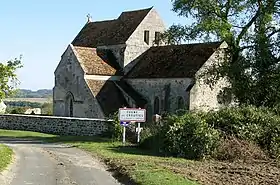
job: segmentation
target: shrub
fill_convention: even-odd
[[[25,112],[28,108],[29,107],[8,107],[7,106],[6,113],[11,114],[24,114]]]
[[[238,138],[238,139],[245,140],[250,142],[254,142],[264,149],[273,157],[279,156],[279,150],[280,146],[279,142],[280,136],[280,117],[273,112],[266,108],[258,108],[251,106],[246,107],[230,108],[223,109],[219,111],[215,112],[210,112],[203,115],[203,116],[207,123],[215,128],[220,130],[226,135],[232,135]]]
[[[113,141],[120,141],[122,137],[122,128],[119,122],[118,118],[118,114],[117,112],[112,115],[108,117],[108,120],[112,120],[111,124],[110,124],[108,129],[106,133],[104,133],[104,136],[110,137]]]
[[[202,119],[198,116],[194,114],[185,114],[181,116],[174,115],[167,117],[162,126],[155,126],[148,129],[146,128],[145,134],[143,134],[145,138],[140,145],[143,147],[151,149],[165,155],[168,155],[193,159],[202,158],[213,153],[218,144],[219,138],[219,132],[213,128],[208,125],[206,121]]]
[[[202,158],[213,153],[218,145],[219,137],[219,131],[213,128],[202,118],[195,114],[186,114],[182,116],[173,116],[168,118],[166,126],[168,127],[168,132],[167,130],[165,137],[164,144],[165,151],[172,155],[176,155],[182,157],[188,158],[189,159]]]
[[[261,158],[265,153],[255,154],[260,151],[259,147],[268,153],[271,157],[280,158],[280,117],[275,110],[262,107],[257,108],[252,106],[246,106],[248,107],[226,108],[215,112],[201,113],[203,112],[187,113],[183,115],[174,115],[164,118],[162,126],[154,125],[144,129],[142,136],[143,141],[142,141],[140,146],[149,149],[168,155],[179,156],[191,159],[204,157],[208,155],[212,155],[220,159],[226,159],[245,158],[245,155],[250,158]]]
[[[148,126],[144,127],[144,128],[141,133],[140,147],[144,149],[147,149],[153,151],[153,152],[158,154],[162,154],[162,152],[161,150],[163,147],[164,132],[165,132],[164,128],[158,124],[154,123]]]

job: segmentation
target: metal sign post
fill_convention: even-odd
[[[138,122],[137,133],[137,143],[141,142],[140,141],[140,130],[141,132],[140,128],[141,130],[140,123],[141,122]]]
[[[129,124],[126,122],[122,122],[121,120],[120,125],[123,126],[123,144],[125,144],[126,136],[126,126]]]
[[[127,127],[123,126],[123,143],[125,146],[125,142],[126,132],[126,128]]]
[[[138,123],[138,127],[136,128],[137,136],[137,143],[141,142],[140,141],[140,133],[142,129],[140,123],[146,121],[146,109],[136,108],[128,108],[124,107],[126,108],[120,108],[119,110],[119,114],[118,116],[122,126],[124,127],[123,129],[123,143],[125,143],[125,133],[126,129],[125,126],[129,125],[127,123],[137,122]]]

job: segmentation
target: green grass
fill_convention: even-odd
[[[36,138],[41,139],[47,138],[51,138],[55,137],[55,135],[45,134],[36,132],[22,131],[6,130],[4,130],[0,129],[0,137],[9,137],[16,138],[14,137],[25,138],[34,138],[32,137]]]
[[[121,177],[127,177],[131,179],[138,184],[145,185],[197,185],[198,183],[191,181],[187,179],[182,175],[176,173],[168,167],[179,163],[181,165],[186,165],[190,162],[184,159],[172,158],[168,158],[155,156],[151,153],[141,150],[136,147],[132,146],[124,146],[119,142],[113,142],[108,139],[104,138],[96,137],[88,137],[58,136],[38,133],[32,132],[14,131],[0,130],[0,136],[11,137],[29,138],[34,139],[39,139],[44,140],[50,142],[61,142],[73,145],[78,148],[91,152],[94,156],[98,157],[104,161],[108,166],[121,173]]]
[[[13,153],[12,149],[11,149],[8,147],[4,145],[0,144],[0,172],[4,170],[12,161],[12,157]]]

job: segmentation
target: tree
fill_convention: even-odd
[[[278,84],[271,81],[276,79],[280,83],[279,74],[277,70],[280,59],[279,53],[280,47],[280,28],[279,24],[280,8],[280,0],[202,0],[172,0],[173,4],[173,10],[180,16],[194,19],[194,23],[190,25],[173,25],[162,35],[162,39],[166,40],[172,44],[181,43],[177,40],[189,41],[191,40],[214,41],[226,41],[229,46],[228,53],[230,57],[228,62],[221,66],[214,66],[208,70],[206,78],[210,84],[215,83],[220,77],[226,77],[231,84],[231,91],[240,103],[245,103],[261,105],[272,101],[272,96],[265,92],[268,90],[259,85],[266,85],[267,88],[271,84]],[[274,92],[280,91],[280,87],[274,86]],[[262,97],[261,102],[256,99]],[[251,96],[255,93],[258,97]],[[270,96],[270,101],[266,100]]]
[[[9,94],[12,93],[19,81],[18,82],[17,76],[15,73],[17,69],[22,67],[21,58],[21,56],[19,59],[9,60],[6,64],[2,63],[0,63],[0,100],[4,98]]]

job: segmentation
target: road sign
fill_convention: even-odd
[[[119,120],[125,122],[133,122],[131,121],[138,122],[145,122],[146,120],[146,111],[145,109],[131,108],[120,108],[119,111]]]
[[[120,124],[122,126],[128,126],[129,124],[129,122],[125,122],[121,121]]]

